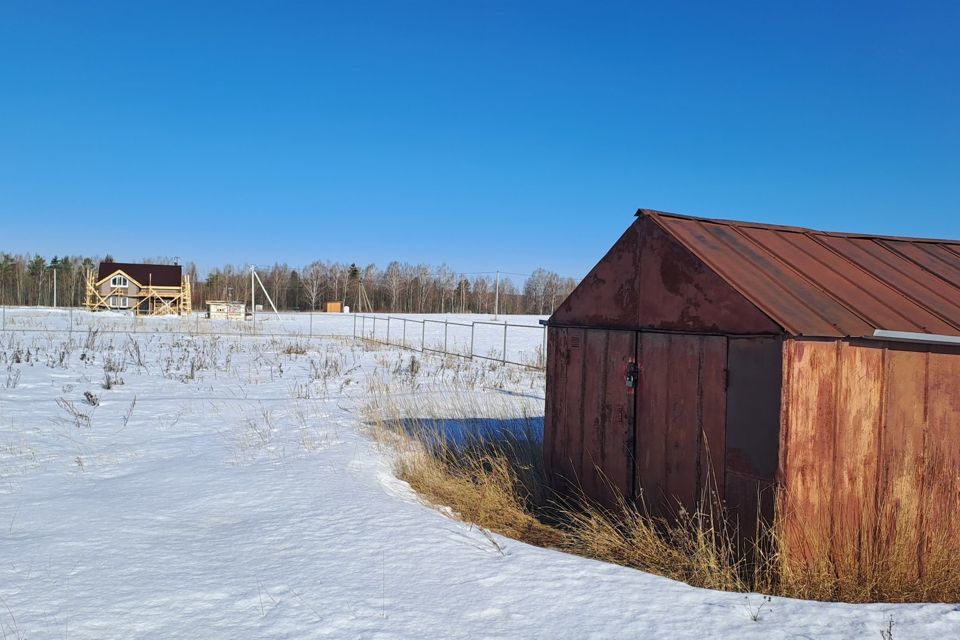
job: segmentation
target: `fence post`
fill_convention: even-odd
[[[472,361],[473,359],[474,355],[474,341],[475,327],[476,323],[474,321],[471,325],[471,331],[470,350],[470,354],[469,356]]]
[[[309,328],[309,337],[313,338],[312,337],[312,333],[313,317],[313,312],[312,309],[310,313]]]
[[[373,315],[373,326],[371,340],[376,343],[376,323],[377,317]]]
[[[421,340],[421,352],[422,354],[425,350],[425,334],[426,320],[424,319],[425,320],[421,320],[422,331]]]
[[[386,342],[389,346],[390,342],[390,324],[391,318],[388,314],[387,321],[387,325]]]
[[[73,308],[71,307],[69,311],[69,332],[68,330],[69,335],[72,335],[73,327]]]
[[[507,323],[508,322],[504,321],[504,326],[503,347],[502,358],[503,364],[506,364],[507,340]]]
[[[366,316],[361,316],[361,339],[366,339],[365,334],[365,320]]]
[[[196,334],[199,335],[200,333],[200,314],[201,313],[197,312],[195,313],[196,317]]]
[[[5,330],[5,326],[6,322],[5,323],[6,313],[6,307],[5,304],[2,308],[2,330]]]
[[[448,350],[448,322],[446,318],[444,321],[444,345],[443,350],[445,356]]]
[[[403,317],[402,322],[402,345],[405,349],[406,347],[406,325],[407,319]]]
[[[357,315],[355,312],[353,315],[353,337],[355,340],[356,336],[356,325]]]

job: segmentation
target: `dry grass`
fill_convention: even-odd
[[[542,458],[538,452],[538,424],[523,408],[503,397],[454,394],[443,404],[432,400],[437,396],[392,396],[376,381],[370,385],[376,391],[365,413],[375,439],[397,450],[395,473],[429,502],[452,509],[459,518],[507,536],[544,546],[563,546],[564,534],[538,517],[546,503]],[[459,420],[471,420],[471,433],[450,433]]]
[[[398,393],[378,379],[369,385],[372,399],[366,408],[366,419],[378,441],[395,449],[395,472],[428,502],[451,510],[456,517],[514,539],[634,568],[706,588],[820,600],[854,602],[957,602],[960,598],[960,563],[956,563],[957,537],[950,531],[938,532],[921,541],[872,526],[872,534],[860,523],[826,537],[808,522],[791,528],[785,517],[747,537],[739,535],[715,500],[703,499],[705,507],[694,513],[681,510],[671,519],[654,517],[640,504],[620,498],[605,507],[581,497],[562,500],[547,489],[540,435],[541,421],[520,398],[498,394],[444,392],[431,395]],[[784,532],[811,532],[802,539],[785,539]],[[920,544],[925,548],[923,564],[918,562]],[[855,538],[858,544],[840,544]]]
[[[736,557],[733,535],[709,512],[683,513],[676,522],[654,517],[623,499],[607,509],[582,497],[562,501],[548,488],[542,460],[541,417],[533,418],[522,398],[497,394],[446,393],[432,396],[393,395],[383,383],[374,383],[372,400],[366,408],[366,418],[376,439],[396,450],[395,473],[430,503],[448,508],[459,518],[511,538],[643,570],[703,587],[743,591],[749,586],[742,577],[746,564]]]
[[[881,516],[867,523],[856,520],[856,514],[850,514],[847,522],[834,523],[831,534],[823,535],[824,528],[804,521],[784,508],[777,509],[782,514],[775,526],[778,554],[771,556],[771,574],[776,580],[774,585],[778,593],[797,598],[854,602],[960,602],[960,565],[957,561],[960,543],[952,522],[926,523],[924,539],[918,538],[914,524],[904,521],[916,516],[917,508],[898,510],[895,517],[890,519],[881,505]],[[954,509],[942,504],[940,513],[952,513]],[[879,522],[896,522],[889,528],[880,527]]]

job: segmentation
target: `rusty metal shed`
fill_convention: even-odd
[[[573,486],[599,501],[609,501],[614,492],[641,499],[656,514],[692,507],[712,488],[747,528],[762,514],[773,516],[772,486],[783,489],[777,507],[790,553],[801,556],[826,545],[835,557],[858,557],[865,549],[897,544],[922,555],[934,539],[958,539],[952,521],[960,502],[960,242],[821,232],[807,229],[691,217],[639,209],[637,219],[548,320],[547,391],[544,443],[547,466],[558,488]]]

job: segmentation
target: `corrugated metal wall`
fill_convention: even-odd
[[[636,362],[636,331],[565,328],[550,328],[547,376],[547,401],[544,438],[545,461],[557,487],[567,491],[583,491],[586,495],[608,504],[615,493],[628,496],[633,492],[633,460],[634,390],[626,387],[625,377],[629,363]]]
[[[628,497],[642,497],[648,509],[657,514],[675,513],[679,504],[692,509],[707,490],[715,490],[722,499],[730,478],[726,468],[730,456],[726,442],[727,400],[727,337],[595,329],[550,327],[547,374],[547,414],[545,418],[545,457],[556,486],[568,492],[582,492],[593,499],[609,503],[614,491]],[[768,418],[756,399],[762,396],[747,374],[742,383],[753,387],[738,396],[735,416],[740,416],[744,452],[731,459],[734,472],[745,468],[741,459],[753,460],[772,477],[776,464],[777,421],[779,414],[779,385],[771,390],[773,423],[762,428],[755,424],[756,417]],[[755,500],[755,474],[734,483],[738,504]],[[631,363],[638,363],[639,375],[636,388],[629,388],[625,380]],[[754,449],[766,440],[756,435],[763,430],[774,442],[772,451]],[[741,346],[737,353],[753,353]],[[743,505],[755,513],[755,504]],[[778,365],[772,378],[779,379]]]
[[[932,545],[952,544],[960,552],[960,525],[956,516],[960,509],[960,392],[956,386],[960,376],[960,352],[956,348],[870,341],[835,341],[789,340],[785,344],[780,476],[784,491],[780,515],[783,519],[784,550],[792,561],[803,563],[818,557],[833,557],[840,565],[855,566],[875,554],[916,554],[915,571],[922,571],[924,556]]]
[[[692,509],[705,490],[715,485],[722,495],[724,472],[726,337],[719,336],[649,333],[640,334],[639,359],[641,370],[638,395],[636,439],[637,483],[646,506],[655,514],[675,514],[678,504]]]
[[[778,463],[778,452],[780,435],[782,360],[782,338],[776,337],[729,337],[728,342],[728,358],[725,476],[725,500],[731,515],[738,520],[745,534],[753,535],[757,515],[763,515],[768,521],[772,521],[774,506],[774,488]]]

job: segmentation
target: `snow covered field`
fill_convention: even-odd
[[[352,341],[351,316],[304,317],[261,318],[291,336],[239,336],[201,320],[199,335],[155,332],[191,329],[197,319],[145,319],[137,333],[96,333],[98,327],[132,331],[129,318],[61,311],[8,309],[0,346],[0,638],[719,638],[878,638],[892,616],[895,639],[960,637],[960,607],[948,605],[847,605],[804,602],[701,590],[643,573],[530,546],[477,530],[421,503],[391,472],[390,454],[365,436],[361,412],[372,381],[411,374],[411,357],[420,361],[416,397],[434,397],[455,392],[511,397],[542,413],[542,373],[483,360],[461,361],[454,379],[440,357]],[[538,329],[511,348],[532,353],[543,336]],[[478,349],[502,349],[502,331],[478,338]],[[465,371],[476,373],[469,390],[455,387]],[[510,320],[536,326],[536,317]]]

